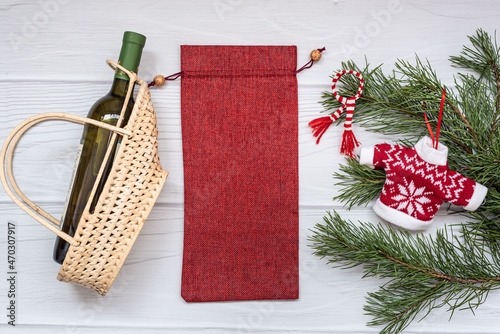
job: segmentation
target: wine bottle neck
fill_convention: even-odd
[[[130,81],[115,77],[111,88],[110,93],[115,96],[126,97],[129,87]],[[135,85],[134,84],[131,88],[132,90],[131,94],[133,94],[133,90]]]
[[[140,34],[128,31],[124,33],[122,47],[121,49],[118,63],[126,69],[133,72],[138,73],[138,69],[140,62],[143,48],[145,44],[146,37]],[[115,74],[115,78],[128,79],[128,75],[121,70],[117,69]]]

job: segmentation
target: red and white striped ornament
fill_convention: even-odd
[[[364,86],[364,81],[362,75],[358,72],[350,70],[344,70],[336,74],[332,80],[332,89],[334,97],[343,105],[329,116],[322,117],[314,120],[309,123],[309,126],[313,128],[313,135],[318,138],[316,143],[319,143],[322,136],[332,123],[337,120],[344,111],[346,111],[346,119],[344,123],[344,130],[341,148],[341,152],[349,157],[354,158],[353,152],[356,147],[360,145],[360,144],[355,137],[352,131],[352,121],[356,100],[361,96]],[[344,74],[352,74],[357,76],[360,82],[356,95],[348,98],[339,95],[335,88],[338,81]]]

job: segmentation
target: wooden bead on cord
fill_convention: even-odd
[[[156,86],[161,86],[165,83],[165,79],[164,76],[160,75],[158,75],[154,77],[154,82]]]
[[[321,59],[321,51],[320,51],[317,49],[316,49],[312,51],[311,50],[310,57],[313,61],[317,61]]]
[[[321,58],[321,52],[325,51],[326,48],[324,47],[322,48],[317,49],[313,50],[310,54],[310,58],[312,58],[303,66],[299,69],[295,71],[296,74],[300,72],[305,69],[312,67],[313,63]]]

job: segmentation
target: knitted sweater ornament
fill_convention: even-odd
[[[362,147],[360,151],[359,163],[374,168],[384,169],[386,173],[386,180],[380,197],[376,202],[373,208],[377,215],[393,224],[400,226],[409,230],[419,230],[426,229],[433,222],[433,218],[443,201],[449,202],[462,207],[469,211],[474,211],[481,205],[487,193],[486,187],[449,169],[447,162],[448,148],[439,142],[436,149],[431,138],[426,136],[420,139],[414,147],[407,147],[399,145],[381,144],[370,147]]]

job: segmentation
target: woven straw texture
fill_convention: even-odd
[[[162,169],[158,153],[158,133],[156,117],[147,84],[115,63],[108,61],[110,66],[119,68],[131,76],[131,84],[141,85],[129,120],[123,129],[98,122],[82,117],[60,113],[48,113],[35,116],[20,124],[7,139],[0,156],[3,168],[0,174],[4,187],[11,198],[24,210],[43,225],[70,243],[70,246],[57,278],[61,281],[81,285],[95,290],[103,296],[107,293],[114,281],[144,224],[165,182],[168,172]],[[111,141],[118,139],[118,135],[122,136],[121,144],[113,162],[112,168],[93,213],[89,212],[90,204],[86,207],[74,236],[70,237],[53,225],[59,225],[58,221],[26,198],[19,189],[12,175],[12,156],[15,145],[21,136],[28,128],[41,121],[48,120],[66,120],[83,124],[88,123],[115,131]],[[7,179],[18,196],[17,198],[8,184]],[[96,189],[95,185],[90,197],[94,196]],[[41,215],[54,224],[49,223],[40,217]],[[5,162],[7,162],[7,173],[5,173]],[[102,167],[96,183],[102,174]],[[111,148],[106,154],[111,154]]]

